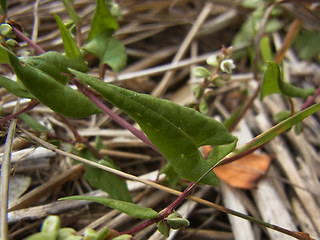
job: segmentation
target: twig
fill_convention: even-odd
[[[17,117],[19,115],[32,109],[40,103],[38,100],[34,99],[26,106],[26,107],[19,111],[8,116],[3,118],[3,119],[0,120],[0,125],[13,118]]]
[[[7,221],[8,203],[9,182],[10,170],[11,166],[10,166],[12,146],[13,141],[16,127],[17,119],[13,119],[11,123],[10,124],[9,129],[7,135],[5,146],[1,168],[1,239],[3,240],[7,240],[8,238],[8,225]],[[15,107],[14,111],[17,112],[19,108],[19,100],[18,100]]]

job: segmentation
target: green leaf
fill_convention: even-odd
[[[65,7],[69,15],[75,24],[78,24],[80,21],[81,20],[79,16],[75,10],[73,9],[72,5],[71,5],[69,0],[62,0]]]
[[[41,124],[36,120],[27,114],[23,113],[19,115],[19,118],[29,126],[33,131],[38,132],[46,132],[48,131],[46,127]]]
[[[173,168],[170,163],[166,163],[164,167],[161,169],[160,174],[164,173],[166,176],[165,180],[164,181],[164,185],[165,185],[171,188],[175,188],[175,187],[179,181],[180,180],[180,176],[177,174]]]
[[[181,177],[194,182],[198,180],[210,167],[200,154],[198,147],[205,145],[223,145],[233,142],[236,138],[229,133],[222,124],[215,120],[200,113],[193,109],[178,105],[167,100],[161,99],[145,94],[141,94],[128,90],[103,82],[98,79],[74,70],[70,70],[76,77],[96,90],[110,102],[130,115],[140,126],[150,140],[170,163],[174,169]],[[200,183],[216,185],[218,181],[213,172],[211,172],[200,181]]]
[[[307,117],[315,113],[320,110],[320,103],[317,103],[306,109],[290,117],[278,124],[273,127],[267,131],[259,135],[247,144],[240,148],[236,150],[232,153],[233,156],[247,151],[254,148],[266,143],[282,133],[286,131],[292,127],[294,125],[300,122]]]
[[[57,22],[58,26],[60,30],[61,36],[63,41],[64,49],[65,47],[66,56],[74,60],[78,60],[84,63],[83,57],[81,52],[77,45],[76,44],[70,33],[66,27],[58,16],[54,14],[54,16]]]
[[[286,110],[282,111],[281,111],[275,114],[273,118],[276,123],[278,123],[288,118],[289,116],[290,118],[291,112],[292,111]]]
[[[9,24],[5,23],[1,23],[3,24],[0,24],[0,35],[6,36],[10,34],[12,34],[12,28]]]
[[[112,239],[113,240],[131,240],[132,239],[132,235],[127,234],[123,234],[123,235],[118,236]]]
[[[93,18],[91,22],[90,30],[89,33],[87,41],[89,42],[90,41],[94,38],[100,33],[103,32],[108,29],[112,29],[114,31],[118,29],[118,25],[116,21],[105,4],[105,0],[97,0],[96,2],[96,6]]]
[[[5,88],[6,89],[10,92],[19,97],[24,98],[34,98],[34,96],[28,91],[20,87],[18,83],[12,80],[1,75],[0,76],[0,86]]]
[[[157,225],[158,230],[164,237],[168,238],[170,234],[170,228],[166,221],[164,220],[162,220],[158,222]]]
[[[135,204],[119,200],[112,199],[103,197],[81,196],[69,196],[71,197],[67,197],[59,199],[60,200],[83,200],[95,202],[100,203],[124,213],[132,217],[142,219],[151,219],[156,218],[160,215],[157,212],[150,208],[143,207]]]
[[[5,0],[0,0],[1,12],[3,16],[4,12],[6,15],[7,11],[7,1]]]
[[[195,67],[193,70],[193,74],[197,77],[202,77],[207,78],[211,76],[211,75],[210,71],[205,68],[205,67],[197,66],[199,67]]]
[[[45,240],[43,239],[50,240],[56,240],[56,236],[50,233],[41,233],[43,232],[39,233],[33,234],[32,235],[24,239],[27,240]]]
[[[41,232],[47,233],[58,234],[58,230],[60,229],[60,219],[59,217],[54,215],[49,215],[43,222],[41,228]]]
[[[121,200],[128,202],[132,202],[132,200],[125,181],[121,178],[112,173],[110,173],[101,169],[94,167],[86,165],[86,171],[84,175],[85,179],[93,186],[98,188],[106,192],[113,198]],[[115,165],[105,160],[101,160],[97,161],[91,158],[90,160],[98,163],[105,166],[113,168],[118,169]]]
[[[213,147],[213,148],[210,153],[207,160],[210,166],[212,166],[218,162],[227,155],[234,150],[237,144],[237,139],[235,139],[235,141],[229,144],[224,145],[220,145]]]
[[[320,41],[320,35],[318,29],[317,31],[303,30],[296,38],[294,44],[295,49],[296,49],[300,58],[306,60],[310,59],[317,56],[320,52],[320,45],[318,44]]]
[[[105,240],[108,235],[110,231],[108,227],[107,226],[105,227],[98,232],[97,240]]]
[[[76,230],[75,230],[72,228],[61,228],[60,230],[59,228],[58,234],[56,238],[56,240],[79,240],[83,239],[82,236],[76,235],[77,234]]]
[[[131,196],[126,184],[125,180],[112,173],[103,170],[98,168],[86,165],[86,171],[84,175],[85,179],[89,182],[89,184],[104,191],[108,193],[112,198],[128,202],[132,202]],[[83,149],[80,153],[81,156],[85,158],[100,164],[111,168],[118,169],[118,168],[113,162],[110,158],[108,158],[101,160],[97,159],[92,152],[87,149]],[[98,136],[95,140],[95,147],[98,151],[106,147],[102,143],[101,139]]]
[[[0,46],[0,52],[6,53],[9,59],[10,63],[14,70],[16,75],[21,81],[28,91],[42,103],[46,105],[56,112],[69,117],[84,117],[89,116],[93,114],[101,112],[100,109],[81,93],[77,91],[66,85],[64,85],[58,82],[53,78],[42,71],[28,64],[24,63],[20,63],[19,59],[11,52],[2,46]]]
[[[25,57],[20,58],[20,60],[31,65],[44,72],[63,84],[67,83],[71,77],[62,73],[69,73],[68,68],[75,69],[79,71],[84,72],[88,71],[89,69],[86,64],[82,61],[72,59],[60,53],[54,51],[50,51],[40,55],[39,56]]]
[[[261,99],[270,94],[277,93],[281,93],[289,97],[293,97],[306,98],[314,94],[315,93],[315,89],[307,88],[309,89],[303,89],[295,86],[289,83],[284,81],[281,73],[279,65],[275,62],[269,61],[268,64],[266,72],[264,78],[261,90]]]
[[[264,62],[271,61],[273,59],[272,52],[270,45],[270,41],[268,36],[264,36],[264,38],[263,36],[260,42],[260,50],[262,58]]]
[[[237,109],[237,110],[233,112],[231,116],[223,122],[224,126],[228,129],[231,127],[235,120],[236,120],[243,109],[244,105],[245,107],[246,102],[244,101]]]
[[[110,30],[106,30],[106,31],[100,33],[82,49],[98,57],[101,62],[110,66],[113,70],[117,72],[123,69],[126,65],[127,61],[127,57],[126,50],[122,43],[116,39],[110,36]]]

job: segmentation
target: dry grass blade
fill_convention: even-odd
[[[11,168],[11,155],[13,139],[15,135],[17,120],[18,119],[13,119],[10,124],[7,134],[7,135],[4,152],[3,159],[1,166],[1,210],[0,208],[1,214],[1,239],[6,240],[8,239],[8,224],[7,219],[8,205],[9,183],[9,179]],[[15,112],[19,111],[19,101],[16,102]]]

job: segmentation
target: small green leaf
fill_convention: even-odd
[[[211,66],[216,67],[217,67],[219,63],[218,60],[217,56],[215,55],[211,55],[213,56],[209,56],[206,60],[206,63]]]
[[[95,230],[90,228],[86,228],[84,232],[84,240],[97,240],[98,235],[96,231]]]
[[[81,52],[68,30],[61,20],[58,16],[54,14],[56,21],[60,30],[61,36],[63,41],[64,49],[65,47],[66,56],[74,60],[82,61],[84,63],[83,57]]]
[[[123,234],[123,235],[118,236],[112,239],[113,240],[131,240],[132,239],[132,235],[127,234]]]
[[[200,99],[203,95],[204,91],[204,88],[200,85],[196,85],[193,89],[193,93],[196,99]]]
[[[27,114],[25,113],[21,114],[20,113],[19,117],[22,121],[26,123],[33,131],[38,132],[46,132],[47,130],[47,128],[41,124],[36,120]]]
[[[7,35],[11,33],[12,32],[12,28],[9,24],[5,23],[1,23],[3,24],[0,24],[0,35],[6,36]]]
[[[10,92],[19,97],[24,98],[34,98],[34,96],[28,91],[20,87],[18,83],[12,80],[1,75],[0,76],[0,86],[5,88],[6,89]]]
[[[75,234],[78,233],[72,228],[61,228],[60,230],[59,228],[58,234],[56,240],[80,240],[83,238],[80,236]]]
[[[44,233],[49,233],[53,235],[53,236],[57,236],[58,232],[58,231],[60,228],[60,220],[58,216],[52,215],[50,216],[48,216],[43,222],[41,228],[41,232]]]
[[[199,66],[197,68],[196,66],[193,70],[193,74],[197,77],[202,77],[207,78],[211,76],[211,74],[206,68]]]
[[[229,144],[224,145],[220,145],[213,147],[213,148],[210,153],[207,160],[209,165],[212,166],[218,162],[227,155],[234,150],[237,144],[237,138],[235,141]]]
[[[108,29],[112,29],[114,31],[118,29],[118,25],[116,21],[105,4],[105,0],[97,0],[96,2],[96,6],[93,18],[91,22],[90,29],[87,41],[89,42],[90,41],[96,37],[99,33],[103,32]]]
[[[170,234],[170,228],[166,221],[164,220],[162,220],[158,222],[157,225],[158,230],[164,237],[168,238]]]
[[[48,106],[54,111],[66,116],[71,117],[85,117],[94,114],[102,111],[85,96],[81,93],[73,89],[69,86],[58,82],[53,78],[42,71],[28,64],[24,63],[20,63],[19,59],[10,51],[0,45],[0,52],[6,53],[10,61],[10,64],[13,68],[17,76],[28,90],[42,103]]]
[[[173,168],[170,163],[168,163],[161,169],[160,174],[164,173],[166,176],[165,180],[164,181],[164,185],[165,185],[171,188],[175,188],[175,187],[179,181],[180,180],[180,176],[177,174]]]
[[[117,72],[123,69],[126,65],[127,61],[127,57],[126,50],[122,43],[116,39],[110,36],[110,32],[111,31],[107,30],[105,31],[100,33],[86,45],[83,49],[88,52],[98,57],[101,62],[110,66],[113,70],[113,71]]]
[[[275,62],[269,61],[267,69],[264,78],[261,90],[261,99],[270,94],[277,93],[281,93],[289,97],[293,97],[306,98],[309,96],[313,95],[315,93],[315,89],[307,88],[309,89],[304,89],[294,86],[293,85],[289,83],[284,81],[282,75],[280,71],[279,65]]]
[[[270,41],[268,36],[264,36],[264,38],[263,36],[260,42],[260,48],[261,56],[264,62],[271,61],[273,58],[271,49],[270,45]]]
[[[71,5],[69,0],[63,0],[63,3],[69,15],[75,24],[78,24],[80,21],[81,20],[79,16],[75,10],[73,9],[72,5]]]
[[[132,200],[125,181],[121,178],[112,173],[110,173],[101,169],[94,167],[86,165],[86,171],[84,175],[85,179],[89,182],[90,185],[100,189],[106,192],[113,198],[129,202],[132,202]],[[113,168],[118,169],[115,165],[105,160],[102,160],[96,161],[91,158],[89,158],[90,160],[98,163],[105,166]]]
[[[45,233],[41,232],[41,233],[32,234],[32,235],[24,239],[27,240],[45,240],[43,239],[48,240],[56,240],[56,236],[50,233]]]
[[[96,90],[110,102],[130,115],[140,126],[150,140],[159,150],[170,163],[174,169],[181,177],[194,182],[198,180],[210,167],[200,154],[198,147],[205,145],[223,145],[233,142],[236,138],[229,133],[221,123],[196,111],[196,110],[181,106],[167,100],[161,99],[145,94],[141,94],[115,86],[111,84],[105,83],[96,78],[74,70],[70,70],[76,77]],[[200,183],[216,185],[218,181],[213,172],[211,172],[200,181]]]
[[[52,77],[56,80],[63,84],[67,83],[71,77],[63,73],[69,73],[68,68],[75,69],[79,71],[84,72],[88,71],[89,69],[86,64],[82,61],[72,59],[60,53],[54,51],[50,51],[45,53],[38,56],[26,57],[21,57],[20,60],[35,67],[40,70],[44,72]]]
[[[95,167],[89,166],[91,165],[86,165],[86,170],[84,175],[85,179],[89,182],[90,185],[100,189],[108,193],[112,198],[128,202],[132,202],[131,196],[126,183],[124,179],[114,174]],[[113,163],[111,159],[100,160],[96,158],[92,152],[87,149],[83,149],[80,153],[81,156],[85,158],[105,166],[117,169],[119,168]],[[102,143],[100,138],[97,137],[95,141],[95,148],[99,151],[104,147]]]
[[[109,233],[110,232],[108,227],[107,226],[105,227],[98,232],[98,235],[96,240],[105,240]]]
[[[183,218],[169,218],[171,219],[167,219],[167,222],[170,228],[175,229],[179,229],[185,227],[190,225],[188,224],[190,224],[188,220]]]
[[[275,122],[278,123],[288,118],[289,116],[290,118],[291,112],[292,111],[286,110],[284,111],[282,111],[275,114],[274,117],[273,116]]]
[[[300,34],[296,37],[294,44],[295,49],[297,50],[298,54],[299,57],[304,60],[308,60],[312,58],[317,56],[320,52],[320,45],[318,44],[320,40],[320,35],[318,30],[313,31],[309,30],[302,30]]]
[[[143,207],[135,204],[119,200],[112,199],[103,197],[81,196],[69,196],[71,197],[67,197],[59,199],[60,200],[83,200],[95,202],[103,204],[111,208],[113,208],[130,216],[135,218],[144,219],[151,219],[156,218],[159,216],[157,212],[150,208]]]
[[[202,98],[199,104],[199,111],[204,114],[207,114],[208,113],[209,109],[206,99]]]

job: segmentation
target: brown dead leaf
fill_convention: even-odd
[[[228,184],[234,187],[246,189],[251,189],[255,188],[258,180],[264,175],[271,163],[271,159],[268,155],[264,154],[259,154],[253,153],[248,155],[233,162],[223,165],[217,167],[213,169],[218,178],[222,180]]]

